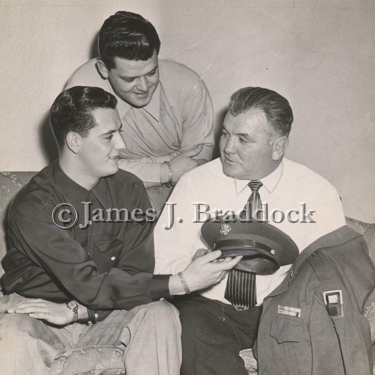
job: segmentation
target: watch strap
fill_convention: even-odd
[[[76,301],[71,301],[66,303],[67,307],[73,312],[73,322],[76,322],[78,319],[78,305]]]
[[[166,184],[167,188],[168,187],[172,186],[173,180],[173,171],[171,165],[168,161],[165,161],[164,164],[166,164],[168,168],[168,182]]]

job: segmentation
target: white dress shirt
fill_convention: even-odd
[[[210,206],[209,213],[213,215],[214,209],[220,209],[224,212],[231,209],[237,214],[243,209],[251,193],[251,189],[247,185],[250,180],[238,180],[227,176],[223,173],[220,158],[189,172],[181,178],[168,201],[175,204],[174,209],[175,219],[174,224],[168,231],[163,225],[169,226],[169,218],[170,206],[165,208],[155,229],[155,249],[156,263],[155,274],[175,274],[185,269],[198,249],[207,247],[200,233],[202,222],[194,222],[197,203],[204,203]],[[276,170],[261,180],[263,186],[258,190],[263,204],[268,203],[268,217],[270,225],[274,225],[292,238],[301,252],[310,244],[322,236],[346,224],[341,201],[335,188],[324,178],[306,167],[284,158]],[[257,296],[258,305],[262,304],[264,298],[281,283],[290,267],[289,265],[282,267],[272,275],[256,276]],[[201,292],[204,297],[229,303],[224,297],[226,278],[218,284]],[[306,215],[305,220],[301,214],[303,203],[307,211],[314,211],[311,217],[314,223]],[[280,221],[281,216],[280,212],[272,217],[273,210],[281,210],[285,216],[283,222],[277,223],[273,220]],[[293,209],[300,213],[293,212],[289,214],[294,223],[290,222],[287,218],[288,213]],[[205,220],[208,216],[201,214],[201,221]],[[202,204],[201,210],[205,209]]]

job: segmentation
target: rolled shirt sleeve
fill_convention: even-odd
[[[98,59],[92,59],[77,69],[69,79],[66,88],[78,85],[100,87],[116,96],[118,101],[117,108],[123,123],[123,136],[127,147],[122,156],[125,160],[121,164],[120,168],[134,174],[144,182],[146,187],[161,186],[160,169],[163,162],[168,161],[177,155],[190,150],[202,143],[207,143],[213,146],[204,146],[201,152],[193,158],[211,160],[214,149],[214,130],[212,101],[206,86],[197,73],[182,64],[168,60],[159,59],[160,82],[149,104],[142,108],[134,108],[117,96],[107,79],[101,77],[96,67]]]

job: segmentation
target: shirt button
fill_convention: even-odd
[[[111,259],[113,261],[116,259],[115,256],[112,256]]]
[[[92,225],[92,221],[90,219],[88,222],[88,225]]]
[[[99,317],[97,313],[93,315],[95,316],[94,317],[97,319]]]
[[[87,325],[92,325],[92,323],[93,322],[89,321],[88,320]]]

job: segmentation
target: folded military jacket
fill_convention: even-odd
[[[363,310],[366,299],[375,287],[375,268],[368,254],[367,245],[362,236],[347,226],[343,226],[319,239],[306,248],[298,257],[292,266],[285,280],[264,300],[262,317],[255,351],[258,359],[259,374],[266,375],[344,375],[372,375],[371,339],[369,323],[363,315]]]

